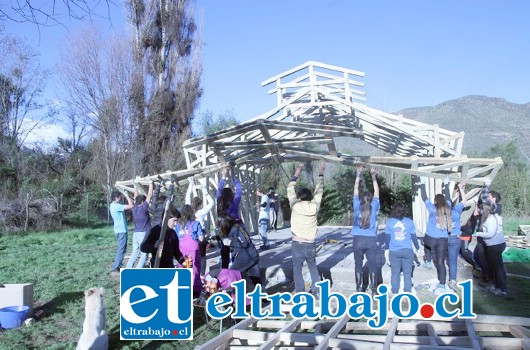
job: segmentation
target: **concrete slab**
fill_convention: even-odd
[[[351,227],[334,227],[327,226],[319,228],[317,239],[317,263],[321,277],[331,280],[332,291],[350,294],[355,292],[354,265],[352,242],[352,237],[350,233]],[[269,289],[281,286],[280,291],[290,291],[294,289],[293,281],[291,251],[291,235],[290,228],[269,232],[269,239],[271,243],[271,248],[267,250],[260,250],[260,267],[265,282],[265,288]],[[422,266],[415,268],[413,282],[415,287],[421,287],[422,291],[431,292],[436,288],[438,283],[435,269],[429,269]],[[458,281],[471,278],[471,268],[463,260],[459,259]],[[219,268],[219,254],[218,249],[210,249],[207,254],[208,268]],[[382,269],[384,283],[390,285],[390,267],[388,263]],[[261,245],[261,238],[257,234],[251,237],[258,250]],[[304,274],[306,281],[306,286],[309,286],[309,271],[304,267]],[[419,261],[423,261],[423,250],[420,251]]]

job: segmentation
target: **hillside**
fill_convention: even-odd
[[[437,123],[443,128],[454,131],[465,131],[463,153],[474,153],[479,152],[499,143],[506,143],[514,139],[518,141],[525,156],[530,162],[530,103],[522,104],[513,103],[501,98],[494,98],[483,96],[476,96],[472,95],[449,101],[444,102],[432,107],[420,107],[410,108],[397,112],[407,118],[427,123]]]
[[[402,114],[407,118],[430,124],[436,123],[442,128],[457,132],[465,131],[463,153],[470,155],[481,153],[494,145],[501,143],[506,143],[512,140],[517,140],[526,158],[530,163],[530,103],[524,104],[516,104],[501,98],[494,98],[483,96],[476,96],[472,95],[444,102],[435,106],[423,107],[416,107],[405,109],[393,114]],[[382,154],[379,150],[363,142],[349,139],[337,138],[337,146],[339,150],[360,155],[367,155]]]

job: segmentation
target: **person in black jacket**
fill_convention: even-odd
[[[154,228],[154,226],[161,225],[163,218],[167,198],[166,195],[160,193],[161,191],[161,183],[157,182],[153,192],[152,199],[150,203],[149,210],[152,216],[151,220],[151,224]]]
[[[174,259],[176,259],[182,265],[186,259],[180,251],[178,237],[174,229],[177,222],[177,216],[175,211],[172,216],[168,221],[162,253],[159,268],[175,268]],[[152,227],[148,234],[140,246],[140,250],[145,253],[152,253],[151,262],[151,267],[154,267],[158,247],[161,243],[160,237],[162,226],[159,224],[153,227]]]
[[[244,226],[239,223],[227,213],[222,213],[217,219],[217,225],[219,229],[219,235],[225,246],[230,247],[232,258],[232,264],[228,268],[240,271],[243,277],[248,279],[255,285],[262,284],[259,267],[259,254],[248,233]]]

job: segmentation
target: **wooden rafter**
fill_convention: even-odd
[[[464,133],[441,128],[436,124],[427,124],[365,106],[364,83],[358,80],[365,76],[362,72],[313,61],[309,61],[261,82],[263,86],[273,85],[268,93],[276,94],[277,106],[242,124],[205,136],[195,138],[185,141],[183,147],[188,169],[175,172],[182,183],[185,177],[193,176],[197,179],[208,178],[211,186],[217,186],[217,178],[213,173],[228,163],[243,171],[259,172],[260,166],[271,163],[278,164],[289,161],[324,159],[341,164],[351,165],[361,162],[375,165],[384,170],[411,175],[425,175],[432,179],[428,187],[428,196],[432,197],[443,179],[448,176],[452,184],[463,181],[477,186],[494,179],[502,165],[501,158],[487,159],[469,158],[461,154]],[[361,140],[389,154],[389,157],[371,157],[367,155],[349,154],[337,148],[335,140],[338,137]],[[415,200],[415,222],[420,229],[426,224],[417,217],[425,215],[423,203]],[[255,203],[247,203],[244,199],[243,206],[255,222],[255,214],[251,209]],[[117,188],[131,189],[133,184],[133,180],[117,182]],[[154,176],[137,179],[142,186]],[[245,191],[254,191],[249,184],[245,184]]]

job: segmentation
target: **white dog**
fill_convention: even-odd
[[[103,300],[104,288],[90,288],[84,292],[85,296],[85,318],[83,326],[83,332],[81,335],[76,350],[108,350],[108,336],[105,330],[106,316],[105,306]]]

